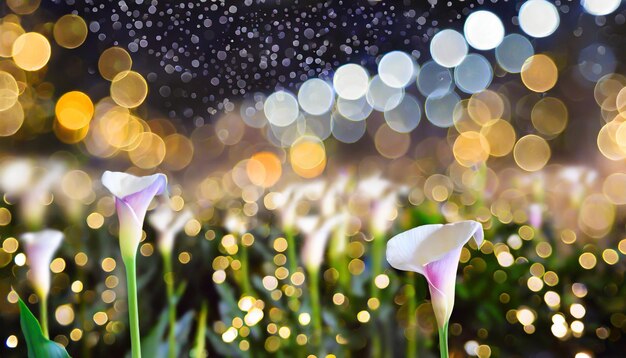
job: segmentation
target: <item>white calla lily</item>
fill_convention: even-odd
[[[103,185],[115,196],[116,209],[119,222],[119,238],[122,257],[126,270],[128,293],[129,319],[131,338],[131,353],[133,358],[141,358],[141,343],[140,339],[136,271],[136,253],[142,234],[142,228],[148,207],[155,196],[165,194],[167,182],[167,177],[163,174],[156,174],[149,176],[140,177],[120,172],[114,172],[106,171],[103,175],[101,180]]]
[[[157,209],[152,212],[148,218],[150,225],[154,228],[158,235],[157,240],[157,245],[162,254],[170,254],[173,249],[176,235],[182,231],[187,222],[193,218],[191,211],[185,210],[179,212],[173,211],[168,204],[165,203],[160,205]]]
[[[48,229],[36,232],[30,232],[22,234],[20,238],[24,245],[28,264],[30,268],[30,272],[28,277],[36,293],[39,297],[40,309],[40,319],[39,319],[44,337],[48,338],[48,321],[47,298],[49,294],[51,283],[51,278],[50,265],[53,257],[56,251],[60,246],[64,236],[62,232],[55,230]]]
[[[423,225],[396,235],[387,244],[387,260],[392,267],[400,270],[417,272],[425,276],[428,282],[434,311],[439,327],[445,327],[451,315],[454,304],[455,284],[458,264],[462,247],[473,237],[479,247],[483,240],[483,229],[481,224],[475,221],[462,221],[445,225],[441,224]]]
[[[29,232],[22,234],[20,238],[24,245],[27,261],[30,268],[30,272],[29,279],[36,293],[41,297],[47,297],[49,293],[51,278],[50,265],[55,252],[60,246],[64,236],[62,232],[55,230],[48,229],[37,232]]]
[[[322,263],[327,244],[331,235],[332,230],[347,219],[346,213],[340,213],[325,219],[318,219],[312,216],[304,217],[299,220],[301,230],[305,235],[305,239],[301,254],[302,260],[306,268],[310,270],[318,270]]]
[[[102,177],[102,183],[115,197],[116,206],[120,229],[119,234],[120,246],[123,258],[134,258],[140,241],[143,224],[148,207],[154,197],[165,193],[167,182],[167,177],[163,174],[156,174],[148,176],[140,177],[120,172],[114,172],[106,171]]]

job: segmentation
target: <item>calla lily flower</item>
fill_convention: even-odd
[[[163,194],[166,191],[167,179],[164,174],[156,174],[149,176],[140,177],[120,172],[114,172],[106,171],[102,177],[102,184],[115,196],[116,208],[119,221],[119,237],[121,250],[123,258],[134,258],[141,238],[141,233],[146,213],[149,205],[155,196]]]
[[[390,229],[392,222],[391,216],[397,209],[396,198],[397,200],[397,191],[391,191],[382,198],[377,200],[372,203],[370,224],[372,232],[377,236],[386,232]]]
[[[156,195],[161,195],[166,192],[167,178],[164,174],[156,174],[149,176],[139,177],[125,173],[105,171],[101,180],[103,185],[114,195],[119,223],[119,238],[122,257],[126,270],[129,305],[129,318],[131,338],[132,358],[141,358],[141,343],[140,338],[136,274],[136,253],[142,234],[142,228],[147,210],[151,202]]]
[[[387,244],[387,260],[392,267],[400,270],[417,272],[425,276],[428,282],[433,307],[436,319],[440,328],[446,327],[454,305],[455,286],[457,270],[462,247],[473,237],[479,247],[483,240],[483,229],[481,224],[475,221],[462,221],[445,225],[437,224],[420,226],[394,236]]]
[[[192,212],[186,209],[180,212],[175,212],[168,204],[161,204],[157,209],[152,212],[148,219],[150,225],[154,228],[158,235],[157,240],[157,245],[162,254],[170,254],[173,249],[176,235],[183,229],[186,224],[193,217]]]
[[[50,265],[54,254],[61,244],[64,236],[62,232],[55,230],[48,229],[37,232],[30,232],[22,234],[20,238],[23,241],[28,264],[30,268],[30,273],[29,278],[34,289],[40,297],[47,297],[49,293],[51,280]]]
[[[543,205],[539,203],[533,203],[528,206],[528,219],[530,224],[535,228],[539,228],[542,226],[543,220]]]
[[[304,197],[319,197],[324,190],[325,184],[323,181],[318,180],[302,184],[295,184],[288,187],[281,193],[280,206],[282,208],[281,213],[281,224],[285,230],[291,230],[296,225],[297,213],[297,206]]]
[[[30,271],[29,279],[36,293],[39,297],[40,309],[40,320],[43,336],[48,338],[47,299],[49,293],[51,280],[50,265],[54,254],[61,244],[64,236],[62,232],[55,230],[46,229],[38,232],[31,232],[22,234],[20,238],[23,242]]]
[[[20,210],[26,224],[30,229],[37,229],[41,228],[44,219],[46,206],[44,202],[52,187],[62,176],[66,169],[63,163],[57,161],[48,162],[45,173],[35,182],[33,187],[23,193],[20,203]]]
[[[333,229],[341,223],[346,220],[348,214],[340,213],[325,219],[318,219],[312,216],[304,217],[298,221],[300,229],[305,235],[305,241],[302,250],[302,259],[306,268],[310,270],[317,270],[323,262],[325,250]]]

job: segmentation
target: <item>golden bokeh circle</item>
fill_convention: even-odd
[[[66,128],[57,121],[55,121],[53,125],[53,130],[58,139],[64,143],[69,144],[74,144],[79,142],[83,140],[87,135],[89,131],[89,124],[83,127],[75,130]]]
[[[516,132],[512,125],[508,122],[502,119],[498,119],[489,123],[482,128],[480,132],[486,139],[489,144],[490,154],[495,157],[501,157],[510,153],[514,146],[516,138]]]
[[[126,108],[135,108],[142,104],[147,96],[148,90],[147,82],[142,75],[134,71],[126,71],[118,74],[113,80],[110,87],[110,93],[113,100],[120,106]]]
[[[523,64],[521,71],[521,79],[525,86],[532,91],[541,93],[550,90],[556,84],[558,77],[558,70],[553,60],[549,56],[542,54],[538,54],[530,57]]]
[[[6,0],[7,6],[15,13],[21,15],[27,15],[32,13],[38,9],[42,0]]]
[[[151,169],[161,164],[166,154],[166,146],[163,140],[156,134],[149,132],[144,132],[139,135],[137,146],[128,152],[131,162],[138,167],[144,169]]]
[[[617,141],[617,133],[620,128],[622,123],[613,120],[602,127],[599,132],[597,138],[597,144],[598,148],[603,155],[607,158],[615,161],[623,159],[626,157],[624,150],[620,146]]]
[[[453,153],[455,158],[459,164],[465,167],[471,167],[484,162],[488,159],[490,152],[490,147],[486,138],[479,132],[472,131],[468,131],[460,134],[456,139],[453,146]]]
[[[24,121],[24,112],[22,106],[19,102],[15,102],[13,106],[0,112],[0,136],[9,136],[15,134],[21,127]]]
[[[78,47],[83,44],[86,39],[88,32],[87,24],[85,22],[83,18],[77,15],[69,14],[61,17],[55,24],[53,28],[53,37],[59,46],[69,49],[73,49]]]
[[[549,145],[544,139],[536,135],[527,135],[519,139],[517,143],[515,144],[513,152],[515,161],[519,167],[527,171],[536,171],[541,169],[546,165],[550,158],[551,152]]]
[[[21,35],[14,41],[12,49],[12,56],[15,63],[21,68],[27,71],[36,71],[44,67],[49,61],[51,54],[51,47],[47,38],[36,32],[29,32]]]
[[[470,98],[467,107],[468,113],[472,120],[473,120],[480,125],[484,125],[494,120],[501,118],[504,112],[504,103],[502,97],[496,92],[489,90],[485,90],[474,94]]]
[[[94,111],[94,106],[89,96],[79,91],[73,91],[64,94],[57,102],[55,109],[55,113],[60,125],[69,130],[78,130],[88,125],[93,117]]]
[[[531,114],[531,120],[535,128],[541,133],[547,135],[558,135],[566,128],[568,120],[568,111],[566,106],[560,99],[552,97],[546,97],[539,100],[533,107]]]
[[[291,166],[295,173],[304,178],[311,178],[319,176],[324,171],[326,164],[326,151],[323,142],[318,138],[310,136],[305,136],[297,139],[290,148],[289,154]]]
[[[19,24],[12,22],[5,21],[0,24],[0,57],[12,57],[12,48],[15,41],[18,37],[25,33],[25,31]]]
[[[612,173],[604,180],[603,187],[603,193],[612,204],[619,205],[626,205],[626,173]]]
[[[98,67],[101,76],[107,80],[111,81],[119,74],[130,70],[132,66],[132,60],[130,54],[124,49],[120,47],[112,47],[102,52],[99,58]]]
[[[281,162],[277,155],[271,152],[265,151],[256,153],[246,162],[246,170],[248,177],[253,184],[267,188],[273,186],[280,178],[282,174],[282,167]]]
[[[168,169],[176,171],[183,169],[189,165],[193,157],[194,149],[192,142],[186,136],[175,133],[165,137],[164,141],[166,148],[166,154],[162,164]]]
[[[0,111],[6,110],[14,106],[18,99],[19,94],[19,90],[17,82],[13,76],[9,73],[4,71],[0,71]]]

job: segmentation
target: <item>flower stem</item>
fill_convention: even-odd
[[[194,351],[194,358],[204,358],[205,343],[206,327],[206,323],[208,311],[208,306],[205,300],[202,304],[198,319],[198,326]]]
[[[383,261],[383,255],[385,248],[385,241],[383,235],[375,234],[373,239],[372,246],[372,252],[371,256],[372,264],[372,273],[370,291],[370,296],[373,298],[378,298],[379,294],[379,289],[376,287],[375,280],[378,275],[382,273]]]
[[[287,257],[289,273],[289,277],[296,273],[298,268],[297,253],[294,234],[292,228],[286,228],[284,230],[288,246],[287,249]],[[298,301],[296,296],[292,295],[290,298],[290,302],[289,306],[293,311],[297,311],[298,307]]]
[[[449,357],[448,350],[448,322],[446,322],[443,327],[439,329],[439,339],[440,357],[443,358],[447,358]]]
[[[40,302],[39,300],[40,306],[40,323],[42,331],[43,334],[45,338],[49,339],[48,322],[47,300],[47,297],[41,297]]]
[[[163,253],[164,273],[164,280],[166,284],[166,289],[168,305],[169,326],[168,339],[168,358],[176,358],[176,337],[175,333],[176,321],[176,301],[174,283],[174,278],[172,264],[171,253],[165,252]]]
[[[408,303],[407,312],[408,316],[407,319],[407,329],[409,334],[407,338],[406,357],[416,357],[417,355],[417,323],[417,318],[416,311],[417,307],[415,287],[414,272],[407,272],[407,285],[406,294]]]
[[[318,283],[319,275],[317,269],[313,268],[314,269],[309,269],[309,287],[311,300],[312,320],[314,332],[312,341],[315,346],[319,345],[322,337],[322,323],[320,307],[320,303],[319,282]]]
[[[371,249],[372,248],[371,256],[372,272],[370,287],[370,297],[377,299],[379,298],[379,290],[375,282],[378,275],[382,273],[383,261],[383,256],[385,245],[384,237],[376,232],[373,238]],[[377,357],[382,356],[382,348],[381,335],[376,333],[378,324],[377,325],[378,315],[374,313],[371,323],[374,330],[372,341],[372,356]]]
[[[132,358],[141,358],[141,348],[139,322],[136,276],[136,261],[135,257],[123,259],[126,270],[128,294],[129,315],[129,319],[131,338],[131,344]]]
[[[243,285],[243,295],[252,295],[252,290],[250,280],[249,272],[248,257],[248,247],[242,243],[241,248],[241,274]]]

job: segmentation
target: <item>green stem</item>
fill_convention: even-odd
[[[176,358],[176,337],[175,333],[176,321],[176,302],[172,261],[171,257],[171,253],[165,252],[163,253],[164,273],[164,280],[166,284],[166,289],[168,305],[169,328],[168,337],[168,358]]]
[[[407,322],[407,327],[410,334],[407,338],[407,349],[406,357],[417,357],[417,317],[416,312],[417,306],[414,277],[415,277],[413,272],[407,272],[407,296],[408,306],[407,315],[408,313]]]
[[[242,277],[243,291],[244,295],[251,295],[252,292],[249,273],[248,256],[248,247],[242,243],[241,248],[241,273]]]
[[[289,273],[289,277],[296,273],[298,268],[297,254],[297,250],[295,242],[295,237],[292,228],[285,228],[285,234],[288,246],[287,249],[287,257]],[[298,300],[296,296],[292,295],[289,300],[290,300],[290,307],[293,311],[297,311],[298,305]]]
[[[202,304],[200,312],[198,319],[198,330],[197,330],[195,346],[194,351],[194,358],[204,358],[205,342],[206,328],[206,324],[208,312],[208,306],[205,300]]]
[[[448,322],[446,322],[444,326],[445,327],[440,328],[439,331],[439,339],[440,357],[443,358],[447,358],[449,357],[448,350]]]
[[[314,268],[309,270],[309,287],[311,300],[312,320],[313,327],[314,331],[312,341],[314,346],[319,345],[322,335],[322,324],[320,306],[319,280],[319,276],[318,269]]]
[[[47,300],[47,297],[41,297],[39,302],[40,304],[40,322],[42,330],[42,332],[45,338],[49,339],[48,322]]]
[[[136,270],[136,260],[134,256],[123,260],[126,270],[128,294],[129,321],[131,337],[131,344],[132,358],[141,358],[141,348],[139,324],[138,302],[137,297]]]
[[[383,255],[385,247],[385,242],[384,237],[380,234],[376,233],[374,235],[371,248],[372,248],[371,256],[372,264],[372,273],[370,285],[370,297],[378,299],[379,295],[379,290],[375,283],[375,280],[378,275],[382,273],[383,261]],[[377,316],[375,311],[372,316],[371,324],[374,331],[372,335],[372,356],[377,357],[382,356],[382,347],[381,336],[377,331]]]
[[[378,298],[379,294],[379,290],[375,284],[375,280],[378,275],[382,273],[383,262],[385,246],[385,241],[383,235],[375,234],[373,239],[372,246],[372,253],[371,257],[372,261],[372,273],[370,289],[370,297],[374,298]]]

